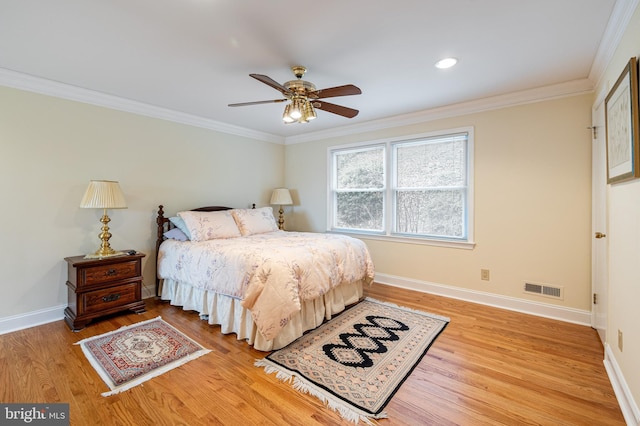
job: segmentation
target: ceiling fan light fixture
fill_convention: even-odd
[[[288,124],[289,123],[293,123],[295,120],[291,117],[290,112],[291,108],[291,104],[287,104],[285,107],[285,109],[283,115],[283,121]]]
[[[446,58],[442,59],[435,64],[436,67],[440,69],[447,69],[453,67],[458,62],[457,58],[451,57]]]
[[[295,120],[299,120],[303,115],[304,105],[303,100],[299,98],[294,98],[291,103],[291,107],[288,116]]]
[[[316,119],[317,117],[315,110],[311,102],[307,101],[305,102],[304,115],[305,121]]]

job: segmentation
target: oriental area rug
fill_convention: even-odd
[[[129,389],[137,385],[210,352],[157,316],[155,319],[139,322],[108,333],[88,338],[76,343],[80,345],[87,359],[111,390],[102,394],[102,396],[109,396]]]
[[[289,345],[255,362],[256,366],[264,368],[266,373],[275,373],[278,379],[290,382],[295,389],[317,397],[346,420],[373,424],[371,420],[388,417],[383,410],[395,393],[428,351],[434,341],[450,322],[448,318],[367,298],[319,327],[307,333]]]

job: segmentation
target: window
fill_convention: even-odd
[[[472,176],[473,141],[472,128],[443,134],[416,135],[402,140],[392,140],[355,146],[329,148],[330,177],[329,200],[329,230],[335,231],[363,233],[391,238],[446,241],[467,243],[472,241]]]
[[[384,231],[384,205],[386,185],[385,160],[385,146],[378,146],[340,150],[335,152],[333,156],[334,168],[334,203],[335,207],[334,216],[334,228],[364,230],[378,232]]]

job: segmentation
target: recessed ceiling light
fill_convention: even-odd
[[[436,67],[442,69],[446,69],[452,67],[456,64],[458,60],[456,58],[450,57],[451,58],[446,58],[439,61],[435,64]]]

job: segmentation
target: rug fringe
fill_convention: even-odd
[[[360,421],[368,425],[375,426],[376,424],[371,419],[379,419],[388,417],[385,412],[374,414],[366,413],[333,396],[328,394],[320,388],[298,376],[293,374],[267,359],[258,359],[254,362],[254,366],[264,368],[266,374],[275,374],[277,379],[281,381],[290,383],[294,390],[309,394],[317,398],[330,409],[338,413],[342,418],[357,425]]]

